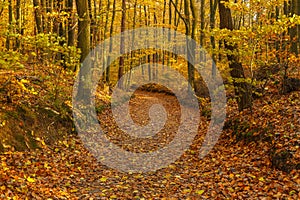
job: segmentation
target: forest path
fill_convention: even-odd
[[[271,169],[268,159],[268,149],[263,142],[244,145],[231,140],[225,130],[218,142],[209,154],[204,159],[199,159],[198,152],[201,146],[209,120],[201,116],[201,123],[198,134],[190,147],[178,160],[164,168],[149,173],[127,173],[112,169],[98,162],[84,146],[77,136],[68,137],[65,141],[58,142],[55,148],[46,147],[42,149],[29,152],[9,152],[1,156],[3,170],[0,170],[0,183],[1,193],[0,198],[17,195],[22,199],[26,196],[32,199],[138,199],[160,199],[164,198],[185,199],[257,199],[287,198],[298,199],[300,190],[299,174],[286,174],[280,171]],[[137,123],[144,125],[149,121],[148,108],[155,103],[161,103],[169,113],[170,119],[165,126],[165,130],[161,132],[160,136],[156,136],[148,142],[144,139],[133,139],[116,128],[109,109],[103,111],[99,116],[103,129],[107,131],[111,141],[130,151],[139,152],[153,151],[167,144],[171,141],[176,130],[178,119],[180,112],[175,96],[167,95],[163,93],[154,93],[142,91],[138,91],[130,103],[130,107],[133,120]]]

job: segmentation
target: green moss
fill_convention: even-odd
[[[100,114],[107,106],[102,104],[103,105],[100,105],[96,106],[96,112]]]
[[[19,151],[24,151],[26,148],[25,137],[20,133],[14,133],[14,135],[12,136],[14,140],[12,143],[12,144],[18,152]]]

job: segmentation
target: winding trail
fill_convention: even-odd
[[[200,160],[198,154],[209,123],[207,117],[201,117],[198,134],[190,148],[180,158],[165,168],[150,173],[123,173],[109,168],[97,162],[95,158],[86,150],[77,136],[68,137],[65,141],[58,142],[53,148],[47,147],[43,149],[29,152],[12,152],[1,155],[2,163],[0,173],[0,198],[6,199],[7,195],[13,196],[17,195],[21,200],[25,197],[32,199],[139,199],[258,199],[295,199],[300,198],[300,179],[299,174],[292,173],[288,174],[272,169],[267,157],[268,151],[264,142],[246,144],[236,143],[230,136],[229,132],[225,130],[214,148],[204,159]],[[158,103],[163,105],[168,113],[168,120],[163,130],[150,139],[135,139],[119,130],[112,117],[110,109],[105,110],[98,116],[103,128],[112,142],[129,151],[140,152],[154,151],[168,144],[176,133],[180,116],[179,104],[174,96],[158,93],[138,91],[130,102],[130,109],[132,118],[137,124],[146,125],[150,119],[148,113],[150,106]]]

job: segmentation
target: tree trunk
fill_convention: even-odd
[[[205,38],[204,33],[205,23],[204,19],[205,20],[204,16],[205,14],[205,10],[204,8],[205,4],[205,0],[201,0],[201,2],[200,9],[201,7],[200,14],[200,22],[201,20],[200,29],[200,45],[202,49],[204,45],[204,36]],[[200,58],[201,62],[204,61],[204,54],[205,56],[204,52],[201,51],[200,54]]]
[[[236,45],[230,44],[225,40],[224,43],[225,49],[226,49],[230,52],[227,56],[229,64],[230,72],[234,84],[236,99],[237,99],[239,111],[242,111],[243,109],[251,107],[252,103],[252,101],[249,84],[245,82],[245,78],[244,71],[242,65],[238,60],[237,56],[233,54],[233,51],[237,51],[238,50]],[[231,13],[230,9],[226,7],[222,2],[226,2],[230,1],[228,0],[223,1],[219,0],[219,5],[220,25],[220,29],[226,29],[233,30],[233,26]]]
[[[92,48],[94,47],[95,43],[95,31],[96,33],[95,19],[93,15],[94,14],[93,11],[92,4],[92,0],[88,0],[88,8],[89,12],[90,24],[90,30],[91,28],[90,33],[91,33],[90,36],[90,44]]]
[[[148,6],[144,5],[144,11],[145,25],[146,27],[150,25],[150,13],[147,12],[150,10],[149,6],[147,11],[147,7]],[[143,62],[148,63],[148,78],[150,82],[151,79],[151,74],[150,59],[150,55],[146,55],[145,57],[145,61]],[[148,41],[146,41],[146,49],[148,46]],[[147,35],[148,35],[148,31],[146,30]],[[143,71],[143,68],[142,69]]]
[[[296,55],[298,55],[298,50],[297,33],[297,28],[298,28],[296,24],[294,27],[290,28],[289,32],[290,32],[291,49],[291,52],[295,54]],[[291,16],[293,16],[293,15],[298,13],[296,12],[300,9],[298,8],[300,5],[297,5],[297,4],[299,0],[292,0],[291,3]]]
[[[164,26],[166,19],[165,21],[166,13],[166,6],[167,2],[168,1],[164,0],[163,12],[163,16],[162,23]],[[162,65],[166,64],[165,63],[165,51],[162,51],[162,56],[161,54],[162,60]],[[175,16],[174,17],[176,22],[176,11],[175,13]],[[171,6],[170,4],[169,6]]]
[[[88,11],[87,0],[76,0],[76,3],[79,20],[78,18],[78,48],[80,48],[81,52],[81,57],[80,62],[82,63],[88,54],[90,50],[90,21]]]
[[[110,31],[110,37],[109,50],[109,54],[112,52],[112,41],[113,43],[112,39],[114,24],[115,17],[116,11],[116,0],[114,0],[113,3],[113,9],[111,22]],[[110,66],[107,66],[106,71],[106,82],[109,83],[110,79]],[[108,55],[107,62],[110,63],[111,56],[110,55]]]
[[[125,47],[124,38],[122,34],[120,44],[120,53],[121,55],[119,61],[119,62],[118,81],[118,86],[119,88],[123,88],[123,84],[121,80],[120,80],[123,75],[124,71],[124,58],[123,54],[125,53]],[[125,27],[126,13],[126,0],[122,0],[122,11],[121,28],[121,33],[125,31]]]
[[[75,46],[75,30],[74,15],[73,0],[67,0],[67,8],[68,12],[70,15],[70,17],[68,19],[68,46]]]
[[[210,0],[210,30],[212,31],[215,27],[215,18],[217,6],[217,0]],[[210,39],[212,47],[212,61],[213,59],[212,68],[212,77],[214,78],[216,75],[216,61],[217,63],[216,57],[216,53],[214,52],[216,47],[215,41],[215,37],[214,36],[210,36]]]
[[[60,21],[62,21],[59,16],[59,15],[54,18],[54,23],[53,32],[57,34],[57,35],[61,34],[58,32],[60,32],[61,24],[62,22]],[[55,12],[60,13],[62,11],[63,7],[63,0],[53,0],[54,4],[54,8]]]
[[[190,63],[194,63],[195,58],[195,54],[196,46],[194,42],[192,42],[196,40],[196,32],[198,16],[198,12],[196,7],[195,4],[195,0],[190,0],[190,6],[192,17],[191,22],[191,26],[190,35],[192,40],[194,40],[189,43],[187,52],[188,54],[188,58],[189,62],[188,63],[188,67],[190,75],[190,83],[193,88],[195,84],[195,69],[193,65]],[[203,29],[200,30],[204,30],[204,27],[202,27],[203,24],[205,24],[201,22],[201,28],[203,28]],[[204,0],[202,0],[203,2],[204,4]],[[203,34],[203,32],[200,33]],[[203,37],[205,36],[203,35],[202,35]]]
[[[125,87],[129,88],[131,79],[132,71],[131,71],[135,64],[134,60],[135,62],[134,56],[135,58],[135,52],[133,51],[131,51],[130,60],[130,72],[129,77],[127,81],[127,86]],[[136,27],[136,23],[137,7],[137,0],[135,0],[134,5],[134,13],[133,20],[132,29],[133,31]],[[135,32],[133,32],[132,36],[131,49],[134,49],[134,45],[136,41],[135,40]]]
[[[10,34],[12,34],[12,30],[13,32],[12,27],[13,15],[12,0],[8,0],[10,1],[7,3],[9,3],[8,8],[9,9],[8,16],[9,19],[8,20],[9,25],[8,28],[8,34],[6,40],[6,49],[9,50],[10,50],[10,42],[11,44],[10,38]]]
[[[42,33],[43,31],[42,19],[41,15],[42,17],[40,10],[40,4],[39,0],[33,0],[34,10],[35,19],[36,25],[37,33]]]
[[[169,25],[170,29],[172,25],[172,12],[171,1],[173,0],[170,0],[169,3]],[[170,61],[173,56],[173,53],[172,52],[168,52],[168,65],[171,65]],[[171,32],[169,32],[168,37],[168,43],[171,44]],[[176,44],[174,42],[174,48]]]
[[[43,31],[47,33],[49,33],[48,29],[47,16],[45,15],[46,13],[46,9],[47,5],[46,4],[46,0],[40,0],[40,9],[39,7],[41,15],[42,16],[40,16],[42,20]]]
[[[186,19],[185,22],[185,31],[187,36],[190,36],[191,30],[190,21],[190,7],[189,2],[191,0],[184,0],[184,14]],[[190,44],[189,40],[187,39],[186,38],[187,56],[188,61],[187,60],[188,70],[188,79],[189,83],[193,86],[193,77],[194,79],[193,72],[193,68],[190,63],[191,62],[188,62],[191,59]]]
[[[83,63],[85,59],[89,53],[90,49],[90,21],[89,17],[88,4],[87,0],[76,0],[76,4],[78,16],[79,17],[78,22],[78,48],[80,48],[81,52],[80,62]],[[91,99],[90,98],[90,93],[91,88],[89,87],[91,83],[91,64],[92,63],[87,60],[84,67],[80,71],[80,76],[79,74],[80,79],[78,92],[77,97],[79,97],[79,99],[85,99],[85,103],[89,103]]]
[[[103,35],[105,41],[107,38],[108,23],[109,19],[110,7],[110,0],[107,0],[106,12],[104,28]],[[103,53],[102,51],[103,57],[103,67],[102,65],[103,70],[108,71],[104,69],[108,64],[107,60],[108,61],[107,57],[108,58],[106,49],[106,45],[104,42]],[[103,75],[103,77],[104,75],[103,80],[107,80],[107,78],[106,78],[109,74],[104,73]]]
[[[21,0],[17,0],[16,3],[16,28],[17,34],[22,34],[22,27],[21,12]],[[20,40],[20,36],[16,38],[16,42],[14,51],[15,50],[19,50],[18,49],[20,50],[21,45]]]

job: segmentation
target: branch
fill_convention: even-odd
[[[178,9],[176,5],[173,1],[174,0],[170,0],[170,1],[173,5],[175,9],[175,10],[178,14],[180,18],[184,21],[185,25],[187,25],[187,23],[186,18],[184,18]]]
[[[0,16],[1,16],[4,10],[4,6],[3,6],[0,11]],[[5,1],[6,0],[3,0],[2,4],[3,3],[4,5]]]

